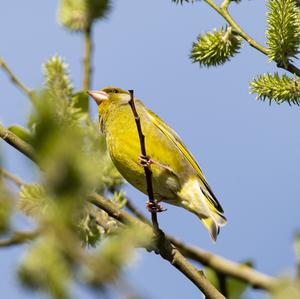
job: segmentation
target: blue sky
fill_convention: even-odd
[[[115,0],[111,14],[107,19],[97,23],[94,32],[95,47],[93,88],[101,88],[107,85],[114,85],[127,89],[134,89],[136,96],[171,125],[180,135],[196,158],[224,208],[229,224],[222,230],[217,244],[212,244],[206,231],[194,216],[178,208],[169,207],[167,212],[158,216],[162,228],[184,240],[236,261],[252,259],[259,270],[272,275],[288,273],[294,268],[293,235],[299,228],[299,196],[300,192],[299,175],[300,144],[299,135],[299,107],[284,105],[278,106],[258,101],[249,92],[248,82],[257,74],[278,71],[262,54],[245,44],[240,53],[230,62],[221,67],[206,69],[190,62],[189,51],[198,34],[226,24],[204,1],[191,5],[176,6],[169,0]],[[25,1],[10,0],[1,2],[0,33],[1,37],[0,54],[28,87],[36,88],[42,84],[41,64],[53,54],[58,54],[64,57],[70,66],[71,74],[75,87],[80,90],[81,82],[82,37],[78,34],[71,34],[58,25],[56,19],[58,2],[33,0]],[[126,273],[125,277],[140,291],[147,294],[149,298],[195,298],[199,291],[178,272],[157,256],[141,251],[136,263]],[[12,86],[4,74],[0,71],[0,121],[6,125],[15,124],[25,125],[30,104],[25,96]],[[265,1],[243,1],[240,5],[232,4],[230,11],[243,28],[260,42],[265,43]],[[14,270],[24,252],[24,247],[0,251],[0,289],[7,299],[20,298],[32,298],[32,294],[19,288],[14,275]],[[28,160],[1,141],[7,168],[29,182],[35,179],[37,172]],[[127,186],[127,191],[139,207],[144,209],[146,197]],[[80,288],[73,298],[94,298],[92,294]],[[249,295],[257,299],[262,294],[254,292]],[[92,112],[95,118],[97,108],[93,106]],[[34,298],[42,298],[42,294],[36,294]]]

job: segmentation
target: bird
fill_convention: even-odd
[[[145,137],[145,145],[147,153],[147,161],[152,173],[152,181],[154,197],[157,203],[163,202],[183,208],[196,215],[207,229],[213,241],[216,241],[221,227],[227,223],[223,209],[206,180],[202,171],[193,157],[177,133],[158,116],[144,105],[139,99],[134,99],[135,106],[140,119],[142,131]],[[94,99],[98,107],[100,130],[104,134],[111,159],[117,169],[128,182],[143,193],[147,195],[147,186],[145,173],[141,164],[145,163],[145,157],[141,157],[140,141],[133,113],[129,104],[131,97],[129,91],[117,87],[109,86],[99,90],[91,90],[87,93]]]

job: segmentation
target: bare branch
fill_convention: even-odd
[[[199,271],[187,261],[184,257],[176,248],[170,241],[168,238],[164,237],[163,238],[159,238],[158,242],[154,245],[158,248],[154,251],[159,253],[163,258],[167,260],[190,280],[204,293],[206,297],[210,299],[225,298],[205,277],[201,271]],[[96,206],[106,212],[112,217],[125,224],[134,224],[148,226],[148,225],[144,223],[133,217],[124,211],[120,210],[115,204],[101,196],[95,193],[89,196],[89,201]],[[152,238],[156,240],[157,236],[154,232]]]
[[[134,92],[133,90],[129,90],[130,95],[130,99],[129,104],[132,110],[136,124],[140,142],[141,153],[143,157],[147,158],[147,155],[145,143],[145,135],[143,134],[141,125],[140,118],[136,109],[135,105],[134,96]],[[155,201],[154,196],[152,182],[152,173],[150,168],[147,164],[143,164],[144,168],[146,179],[149,202],[155,205]],[[159,232],[159,226],[157,218],[157,214],[155,211],[151,211],[151,215],[152,221],[153,226],[156,231]]]
[[[191,246],[184,243],[169,235],[167,237],[176,247],[184,256],[211,268],[217,272],[228,277],[232,277],[242,281],[250,285],[254,288],[267,290],[269,291],[273,289],[277,281],[276,279],[272,277],[257,271],[254,269],[246,265],[237,263],[220,256],[213,254],[198,247]],[[127,200],[126,207],[139,219],[145,223],[149,223],[149,221],[133,204],[128,198]]]
[[[0,68],[2,68],[9,78],[15,85],[16,86],[24,93],[30,98],[32,98],[33,92],[32,90],[31,90],[22,83],[16,76],[8,66],[4,59],[0,57]]]
[[[90,27],[84,31],[84,50],[83,65],[84,69],[83,74],[83,90],[89,90],[91,86],[91,77],[92,69],[91,62],[93,46],[92,43],[92,28]]]
[[[7,247],[15,245],[22,244],[28,241],[30,241],[34,239],[38,236],[38,232],[36,231],[16,231],[18,232],[14,232],[14,234],[8,239],[0,240],[0,247]]]
[[[19,187],[23,186],[25,183],[18,177],[12,174],[3,168],[0,168],[0,175],[1,173],[3,177],[11,181],[16,185]]]
[[[34,151],[31,145],[30,145],[21,139],[13,133],[6,128],[0,124],[0,138],[1,138],[9,144],[15,148],[26,156],[33,161],[36,162],[36,159]]]

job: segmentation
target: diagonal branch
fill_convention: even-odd
[[[3,247],[7,247],[15,245],[22,244],[28,241],[30,241],[34,239],[38,236],[38,232],[36,231],[17,231],[11,236],[7,239],[1,239],[0,242],[0,248]]]
[[[184,243],[169,235],[167,237],[176,247],[184,256],[202,264],[203,265],[211,268],[216,271],[216,272],[225,276],[234,278],[244,282],[248,284],[254,288],[267,290],[270,291],[273,289],[277,281],[276,279],[272,277],[257,271],[254,269],[246,265],[237,263],[220,256],[213,254],[198,247],[191,246]],[[135,207],[129,199],[127,199],[126,207],[130,211],[139,219],[145,223],[149,223],[148,219]]]
[[[22,83],[16,76],[12,71],[4,60],[4,59],[0,57],[0,66],[14,84],[24,93],[30,98],[32,97],[33,93],[33,91],[31,90]]]
[[[170,241],[167,237],[161,237],[155,245],[156,247],[155,252],[158,252],[161,256],[163,258],[167,260],[190,280],[205,294],[206,298],[213,299],[226,299],[205,277],[202,272],[197,270],[193,265],[188,262],[185,258],[176,248]],[[95,193],[89,196],[89,201],[96,206],[106,212],[112,217],[121,222],[125,224],[134,224],[146,226],[147,228],[148,224],[144,223],[130,215],[124,211],[119,209],[115,204],[101,196]],[[156,233],[153,232],[152,238],[156,240],[157,236]]]
[[[36,162],[36,158],[35,155],[34,150],[31,145],[27,143],[21,139],[16,135],[0,124],[0,138],[1,138],[6,142],[22,153],[34,162]]]
[[[12,174],[5,169],[0,167],[0,174],[5,178],[13,182],[16,186],[20,187],[24,185],[25,183],[18,177]]]

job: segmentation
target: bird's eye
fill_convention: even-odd
[[[116,89],[112,89],[111,92],[113,93],[117,93],[120,92]]]

